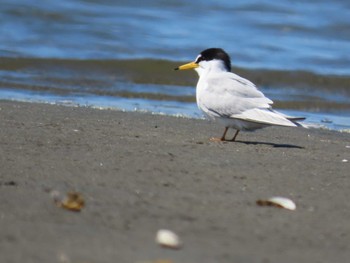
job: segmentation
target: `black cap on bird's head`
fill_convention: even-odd
[[[196,61],[197,65],[199,62],[205,60],[203,61],[218,60],[222,60],[224,63],[227,70],[227,71],[231,71],[231,61],[229,56],[223,49],[219,48],[210,48],[201,52],[199,56],[197,57]]]
[[[203,61],[219,60],[223,61],[225,68],[227,71],[231,71],[231,61],[229,56],[223,49],[219,48],[210,48],[201,52],[197,57],[195,61],[181,66],[177,68],[174,69],[176,70],[189,69],[198,67],[200,62]]]

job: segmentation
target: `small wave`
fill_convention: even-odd
[[[95,80],[108,82],[113,81],[128,81],[133,83],[146,84],[156,84],[186,86],[194,86],[197,80],[196,74],[191,71],[187,71],[179,73],[172,70],[185,61],[174,62],[176,61],[147,59],[113,60],[87,60],[65,59],[16,58],[0,58],[0,66],[1,76],[5,76],[6,72],[21,73],[26,72],[28,78],[33,77],[33,81],[41,74],[52,77],[54,76],[59,77],[55,80],[71,78],[76,80],[84,84],[90,84],[84,82]],[[250,69],[238,67],[232,67],[234,72],[254,82],[257,86],[268,87],[311,89],[339,93],[350,96],[350,76],[328,75],[318,74],[306,71],[292,71],[278,70],[256,69]]]

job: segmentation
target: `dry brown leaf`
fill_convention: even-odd
[[[77,192],[69,192],[65,198],[60,202],[57,202],[57,205],[68,210],[79,212],[84,207],[85,203],[85,202],[81,194]]]

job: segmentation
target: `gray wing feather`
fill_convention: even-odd
[[[257,108],[266,109],[271,108],[272,101],[265,97],[263,93],[259,91],[253,83],[233,73],[225,72],[226,73],[213,74],[213,76],[207,79],[207,85],[205,89],[206,96],[202,96],[200,104],[204,111],[209,111],[223,117],[230,117],[234,115],[241,114],[246,111]]]

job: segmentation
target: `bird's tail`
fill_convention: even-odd
[[[295,125],[299,127],[308,128],[308,126],[306,124],[302,123],[299,122],[302,121],[303,121],[307,118],[303,117],[297,117],[285,116],[288,120],[294,123]]]

